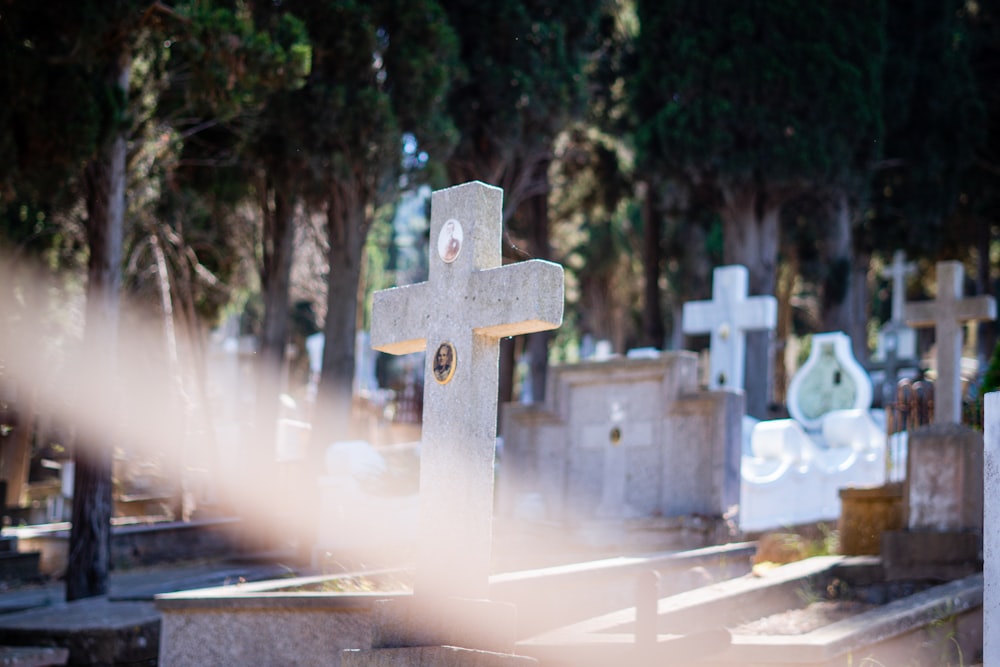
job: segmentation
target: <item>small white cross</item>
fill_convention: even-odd
[[[916,272],[917,268],[915,263],[905,261],[905,252],[898,250],[894,252],[892,264],[882,271],[882,276],[890,278],[892,282],[891,313],[891,321],[902,324],[904,317],[904,309],[906,290],[906,277]]]
[[[961,378],[960,374],[964,327],[965,322],[992,320],[996,318],[996,302],[991,296],[980,296],[963,299],[964,269],[961,263],[956,261],[937,262],[937,298],[931,301],[905,303],[906,324],[915,328],[935,327],[936,360],[937,380],[934,387],[934,423],[961,423]]]
[[[494,465],[498,392],[499,339],[505,337],[559,327],[563,314],[563,269],[557,264],[536,259],[501,267],[502,190],[476,181],[432,193],[429,281],[381,291],[374,294],[372,316],[372,347],[385,353],[404,354],[426,349],[420,483],[420,523],[415,592],[473,599],[486,598],[491,554]]]
[[[683,307],[683,331],[687,334],[699,334],[710,333],[710,374],[709,389],[729,388],[744,389],[745,351],[746,347],[745,336],[746,331],[773,330],[777,320],[777,300],[772,296],[759,296],[748,298],[748,270],[742,264],[715,268],[713,274],[712,301],[686,302]]]

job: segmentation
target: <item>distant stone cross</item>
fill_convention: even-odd
[[[905,262],[905,252],[898,250],[894,252],[892,264],[883,271],[882,275],[891,279],[892,283],[891,322],[903,323],[906,286],[906,277],[916,272],[916,265],[912,262]]]
[[[740,264],[715,268],[713,275],[712,301],[687,302],[683,307],[683,331],[687,334],[710,334],[710,389],[729,388],[744,389],[745,335],[746,331],[769,330],[775,328],[777,317],[777,300],[772,296],[759,296],[748,298],[748,270]]]
[[[432,193],[429,281],[385,290],[374,294],[372,317],[372,347],[396,355],[426,350],[420,482],[420,522],[415,593],[475,599],[486,598],[491,554],[494,466],[499,372],[499,340],[504,337],[557,328],[563,319],[563,267],[539,259],[501,266],[502,189],[475,181]]]
[[[956,261],[937,262],[937,299],[930,301],[905,303],[906,324],[916,328],[925,328],[933,326],[935,330],[937,380],[934,387],[934,423],[961,423],[961,380],[960,373],[964,322],[996,319],[996,302],[991,296],[963,298],[964,270],[962,264]]]

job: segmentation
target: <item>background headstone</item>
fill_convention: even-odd
[[[936,364],[934,423],[961,423],[961,358],[964,339],[964,322],[991,320],[996,318],[996,301],[990,296],[963,298],[964,286],[964,269],[961,263],[956,261],[937,262],[937,297],[932,301],[906,303],[905,308],[906,323],[916,328],[935,327]]]
[[[683,331],[687,334],[710,334],[710,366],[709,389],[744,389],[746,332],[774,330],[777,318],[777,300],[772,296],[762,296],[748,297],[748,269],[740,264],[715,268],[713,274],[712,301],[686,302],[683,307]]]

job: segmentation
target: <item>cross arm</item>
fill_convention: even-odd
[[[376,350],[398,355],[421,351],[426,348],[426,336],[429,326],[431,315],[427,306],[428,301],[427,282],[380,290],[373,295],[371,338],[371,347]]]
[[[935,326],[936,320],[936,305],[934,301],[925,301],[921,302],[916,302],[906,303],[904,307],[904,319],[907,325],[916,328],[925,328]]]
[[[682,317],[682,331],[687,334],[700,334],[709,333],[718,325],[718,319],[717,308],[713,302],[701,301],[703,302],[688,302],[683,304]]]
[[[996,319],[997,314],[996,307],[996,301],[992,296],[984,295],[963,299],[958,305],[958,316],[959,320],[967,320],[986,321]]]
[[[531,260],[475,272],[472,277],[475,284],[473,291],[478,298],[486,301],[478,308],[483,315],[474,329],[476,333],[498,338],[554,329],[562,324],[564,305],[564,278],[563,269],[560,265],[542,260]]]

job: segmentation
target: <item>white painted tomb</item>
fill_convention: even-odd
[[[849,337],[841,332],[814,334],[809,358],[792,379],[788,393],[788,409],[792,419],[761,421],[753,427],[750,436],[750,451],[744,454],[742,465],[740,527],[745,531],[757,531],[838,518],[840,512],[839,489],[884,484],[886,474],[884,422],[881,411],[871,411],[873,388],[871,380],[853,356]]]

